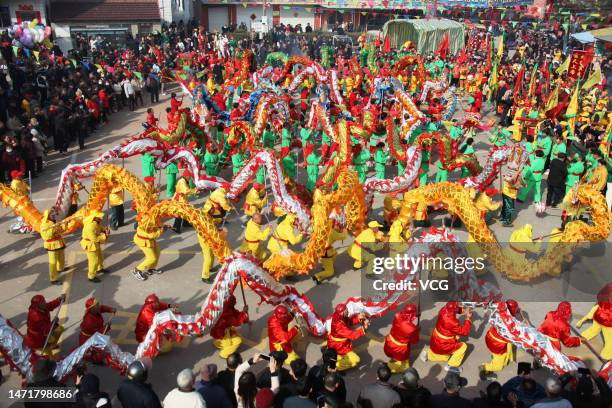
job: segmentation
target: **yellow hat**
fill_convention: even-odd
[[[368,227],[371,228],[379,228],[383,226],[378,222],[379,221],[374,220],[368,223]]]
[[[93,220],[98,218],[101,219],[102,219],[104,215],[101,211],[97,210],[93,210],[86,216],[85,221],[88,222],[93,222]]]

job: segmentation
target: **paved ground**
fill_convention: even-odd
[[[102,277],[102,284],[90,284],[86,277],[86,259],[78,244],[80,233],[66,238],[66,260],[71,269],[62,276],[62,288],[48,285],[46,254],[37,236],[4,234],[0,238],[0,259],[1,271],[0,312],[24,333],[29,302],[34,294],[41,293],[50,299],[64,292],[68,299],[59,312],[59,317],[66,330],[61,340],[62,355],[68,352],[78,343],[78,326],[84,311],[84,301],[93,294],[104,303],[118,309],[110,334],[115,342],[125,350],[135,352],[136,346],[133,331],[137,313],[146,295],[156,292],[162,300],[180,304],[182,312],[190,313],[199,309],[211,286],[200,282],[201,252],[193,230],[188,228],[181,236],[168,231],[159,240],[162,250],[160,267],[166,272],[145,282],[136,281],[129,272],[142,259],[142,253],[132,245],[134,212],[126,209],[127,225],[112,233],[104,249],[106,267],[112,272]],[[604,243],[585,249],[570,278],[556,281],[544,280],[531,284],[510,286],[521,296],[522,305],[535,325],[541,322],[546,312],[555,306],[556,299],[583,300],[574,304],[574,317],[581,316],[589,310],[593,297],[582,285],[586,282],[607,283],[610,257]],[[49,155],[44,174],[33,181],[33,197],[39,209],[53,205],[60,171],[66,164],[85,162],[127,137],[142,132],[141,122],[145,120],[146,107],[134,112],[124,111],[113,115],[110,122],[87,140],[86,150],[71,149],[68,156]],[[205,362],[216,362],[222,369],[224,364],[218,357],[209,336],[187,339],[170,353],[156,358],[150,378],[159,395],[163,397],[174,386],[176,374],[185,367],[197,369]],[[310,297],[320,315],[328,315],[336,303],[360,292],[359,272],[353,271],[348,257],[343,253],[337,259],[337,276],[323,285],[315,286],[308,277],[302,277],[296,286]],[[350,395],[355,397],[361,385],[374,380],[373,367],[386,360],[382,346],[393,315],[374,321],[372,328],[365,337],[356,342],[356,350],[362,357],[361,366],[346,375]],[[441,391],[444,372],[441,365],[423,362],[417,357],[428,342],[438,305],[431,293],[424,293],[421,343],[412,351],[414,365],[433,392]],[[464,366],[464,373],[470,380],[464,395],[474,397],[484,386],[478,379],[478,365],[489,359],[483,336],[487,326],[486,316],[480,311],[469,339],[470,348]],[[239,329],[245,343],[240,351],[248,358],[254,351],[267,351],[266,321],[272,308],[266,305],[258,306],[256,297],[247,291],[247,301],[251,308],[253,326]],[[515,226],[528,222],[534,224],[534,235],[544,235],[560,223],[560,210],[542,218],[536,217],[533,208],[519,205],[520,211]],[[312,365],[319,359],[322,340],[306,336],[297,342],[296,349]],[[5,366],[1,368],[7,380],[0,388],[0,406],[18,406],[7,399],[8,390],[20,387],[20,378]],[[121,377],[115,372],[103,366],[90,369],[103,378],[103,388],[113,394]],[[243,227],[233,214],[228,220],[229,239],[235,249],[239,246]],[[14,217],[7,208],[0,212],[0,230],[7,231]],[[498,222],[491,227],[501,243],[507,240],[512,229],[502,228]],[[476,149],[481,159],[488,147],[486,132],[477,137]],[[125,160],[125,167],[140,176],[140,159],[136,157]],[[593,356],[585,346],[570,351],[573,355],[593,360]],[[512,365],[499,374],[500,381],[512,376],[516,366]],[[165,126],[164,103],[153,107]],[[519,351],[517,361],[530,361],[531,357]],[[381,199],[377,198],[374,213],[380,218]],[[591,342],[598,351],[602,347],[600,338]],[[204,200],[203,195],[192,203],[199,206]],[[464,240],[467,234],[458,228],[456,232]],[[441,225],[441,215],[434,219],[434,225]],[[501,278],[496,277],[506,287],[510,285]],[[545,371],[541,369],[538,375],[545,376]],[[349,239],[344,242],[345,247],[351,243]],[[396,171],[389,168],[388,176]]]

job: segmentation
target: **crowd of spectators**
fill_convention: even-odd
[[[300,358],[285,365],[287,354],[282,351],[268,355],[256,353],[245,362],[237,352],[227,358],[225,368],[219,372],[216,364],[205,363],[196,374],[191,368],[180,371],[176,378],[176,386],[162,398],[147,379],[151,368],[151,361],[147,359],[134,361],[128,368],[127,377],[120,384],[115,393],[100,389],[100,381],[96,375],[81,370],[76,374],[75,383],[78,390],[75,403],[58,403],[53,407],[98,408],[110,408],[112,403],[125,408],[281,408],[346,408],[350,407],[371,408],[569,408],[606,408],[612,406],[612,393],[606,382],[597,372],[585,369],[560,376],[551,375],[541,383],[537,382],[532,374],[530,363],[518,363],[517,375],[502,384],[492,381],[478,383],[480,397],[469,399],[462,395],[468,381],[457,368],[449,370],[438,387],[425,388],[416,369],[409,368],[398,381],[391,381],[391,370],[384,364],[376,369],[376,381],[362,386],[358,394],[348,395],[343,375],[335,369],[336,351],[323,347],[321,363],[310,367]],[[34,379],[27,387],[65,387],[51,377],[56,364],[48,360],[39,360],[34,367]]]

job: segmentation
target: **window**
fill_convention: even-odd
[[[32,21],[38,17],[40,13],[36,12],[37,11],[27,10],[29,11],[19,10],[21,11],[16,11],[16,15],[18,23],[24,22],[28,22]]]
[[[0,27],[9,27],[12,25],[8,6],[0,6]]]

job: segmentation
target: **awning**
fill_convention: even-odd
[[[609,42],[612,41],[612,27],[588,31],[579,33],[575,33],[571,35],[571,37],[582,43],[592,43],[598,40],[605,41]]]

